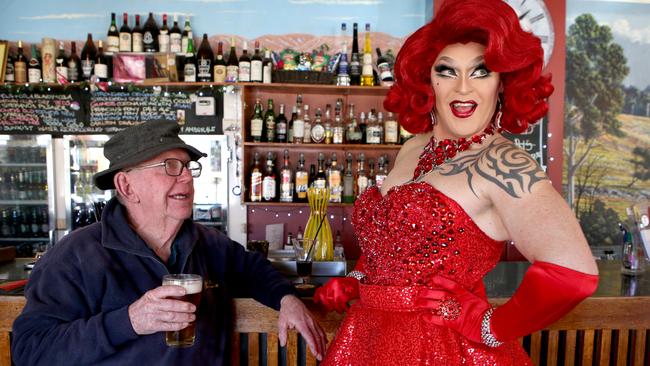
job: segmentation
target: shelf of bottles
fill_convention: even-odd
[[[32,146],[32,140],[10,139],[2,139],[0,146],[0,246],[12,245],[17,247],[17,255],[22,256],[32,256],[36,251],[44,249],[49,241],[49,221],[47,197],[47,191],[46,148],[42,146]]]

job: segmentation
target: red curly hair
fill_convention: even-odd
[[[500,73],[503,90],[501,97],[502,108],[501,127],[510,133],[521,133],[547,113],[548,107],[546,99],[553,91],[550,75],[541,75],[543,64],[543,52],[540,39],[521,28],[516,13],[502,0],[446,0],[432,21],[419,29],[406,40],[397,57],[394,69],[396,82],[391,88],[384,102],[385,109],[399,114],[400,124],[411,133],[420,133],[430,131],[432,127],[429,113],[435,105],[435,97],[431,83],[431,68],[438,55],[446,46],[457,43],[477,42],[485,46],[485,64],[491,70]]]

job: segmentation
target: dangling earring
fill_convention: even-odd
[[[497,113],[495,119],[495,125],[497,129],[501,129],[501,120],[503,112],[502,111],[502,104],[499,97],[497,101]]]
[[[437,121],[435,114],[433,111],[433,110],[430,111],[431,123],[432,127],[434,127],[436,125]]]

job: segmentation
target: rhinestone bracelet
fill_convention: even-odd
[[[357,279],[360,283],[361,281],[362,283],[366,276],[364,273],[359,271],[354,270],[347,274],[347,277],[351,277]]]
[[[493,315],[494,308],[489,308],[485,313],[482,320],[481,327],[481,338],[483,343],[488,346],[493,348],[498,347],[504,343],[499,341],[498,341],[492,333],[490,325],[491,321],[492,313]]]

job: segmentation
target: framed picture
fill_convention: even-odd
[[[7,41],[0,41],[0,83],[4,82],[5,76],[6,66],[8,55],[9,49],[9,45]]]

